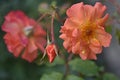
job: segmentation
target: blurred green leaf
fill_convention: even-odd
[[[56,8],[57,2],[56,1],[52,1],[51,4],[52,7],[55,8]]]
[[[50,67],[52,67],[58,65],[63,65],[65,63],[63,59],[61,59],[58,55],[53,62],[54,63],[47,63],[46,65]]]
[[[86,60],[84,61],[80,59],[77,58],[71,61],[69,62],[71,63],[69,63],[72,69],[73,70],[78,71],[82,74],[86,76],[94,76],[98,74],[98,68],[94,62],[92,61]]]
[[[116,29],[116,35],[118,39],[120,45],[120,30],[118,29]]]
[[[38,9],[39,13],[44,13],[42,14],[51,13],[51,9],[49,4],[44,2],[43,2],[39,4]]]
[[[99,67],[99,71],[102,72],[104,72],[104,66],[100,66],[102,67]]]
[[[67,80],[83,80],[83,79],[77,76],[73,75],[68,75],[66,79]]]
[[[57,72],[53,72],[49,74],[44,74],[41,78],[40,80],[62,80],[62,76],[63,77],[62,73]]]
[[[112,26],[108,26],[104,28],[106,29],[105,30],[109,33],[113,32],[112,31]]]
[[[103,76],[103,80],[118,80],[117,76],[114,75],[110,73],[105,73]]]

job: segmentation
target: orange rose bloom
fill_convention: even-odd
[[[60,31],[62,34],[61,33],[60,38],[64,40],[64,41],[63,45],[68,52],[71,52],[75,54],[79,54],[80,56],[83,60],[90,59],[97,59],[95,55],[101,53],[102,49],[102,46],[107,47],[110,45],[111,38],[112,38],[110,34],[106,32],[105,33],[104,24],[108,18],[108,14],[104,15],[103,15],[106,9],[106,6],[103,5],[99,2],[97,2],[94,6],[88,5],[84,5],[81,1],[81,3],[74,4],[74,5],[70,7],[67,11],[67,15],[68,17],[65,22]]]
[[[10,52],[16,57],[20,56],[21,55],[23,59],[27,60],[27,61],[31,62],[37,58],[38,54],[38,49],[40,49],[43,53],[44,51],[44,47],[46,44],[46,40],[44,38],[46,35],[46,33],[39,24],[37,24],[34,20],[29,18],[21,11],[12,11],[5,16],[5,20],[3,25],[2,26],[2,30],[6,32],[5,36],[4,37],[5,42],[9,51]]]

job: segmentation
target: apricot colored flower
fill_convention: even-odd
[[[83,60],[90,59],[97,59],[95,55],[101,53],[102,49],[102,46],[107,47],[110,45],[111,39],[112,38],[110,34],[106,32],[104,28],[105,28],[104,25],[108,18],[108,14],[103,15],[106,9],[106,6],[101,4],[100,2],[97,2],[94,6],[88,5],[83,4],[83,2],[72,5],[69,9],[68,9],[66,13],[68,17],[65,22],[60,31],[62,34],[61,33],[60,38],[64,40],[63,45],[68,52],[71,52],[75,54],[79,54],[80,56]]]
[[[2,30],[6,32],[5,36],[4,37],[5,42],[9,51],[10,52],[16,57],[20,56],[24,59],[30,62],[31,62],[37,58],[38,54],[38,49],[40,49],[43,53],[44,51],[44,47],[46,44],[46,40],[44,38],[46,35],[46,33],[39,24],[35,22],[36,21],[32,19],[27,17],[22,11],[13,11],[9,12],[5,17],[5,20],[2,26]]]
[[[55,58],[57,53],[56,52],[56,48],[55,44],[51,44],[47,45],[46,49],[46,53],[48,56],[49,62],[52,63]]]

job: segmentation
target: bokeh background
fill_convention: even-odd
[[[45,6],[47,5],[51,5],[51,3],[56,3],[56,5],[61,11],[61,16],[63,17],[65,16],[65,12],[64,10],[68,8],[71,5],[78,2],[84,2],[85,4],[89,4],[94,5],[95,3],[95,2],[99,1],[106,5],[108,7],[107,11],[110,15],[110,18],[107,24],[108,28],[107,29],[108,32],[112,34],[113,38],[112,37],[112,42],[110,47],[104,49],[102,54],[100,55],[98,55],[98,59],[97,61],[93,61],[99,66],[102,66],[101,69],[102,70],[104,66],[104,70],[107,72],[109,72],[118,77],[119,79],[120,77],[120,37],[120,0],[0,0],[0,26],[3,24],[5,15],[12,10],[21,10],[26,13],[29,17],[34,18],[36,21],[40,16],[40,15],[45,13],[47,10],[45,11],[46,8],[49,8]],[[20,58],[16,58],[10,53],[8,51],[4,42],[3,37],[5,33],[0,29],[0,80],[44,80],[46,79],[41,79],[42,75],[46,73],[49,73],[53,71],[58,71],[62,73],[65,71],[64,66],[64,61],[60,60],[62,59],[57,58],[56,61],[51,64],[50,64],[47,62],[41,65],[39,65],[35,63],[30,63]],[[56,41],[60,48],[62,47],[62,42],[58,37],[60,33],[59,32],[61,24],[57,21],[55,21],[55,35]],[[44,26],[49,26],[48,22],[47,25],[44,19],[41,23]],[[85,80],[100,80],[98,79],[86,78]],[[118,79],[112,79],[107,78],[103,80],[116,80]],[[56,63],[59,63],[59,65],[56,65]],[[51,79],[47,78],[49,79],[47,80],[53,80]],[[77,80],[81,80],[83,79],[79,79]],[[68,79],[71,80],[73,79]]]

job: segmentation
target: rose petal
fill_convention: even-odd
[[[84,13],[87,20],[94,21],[96,16],[95,15],[95,8],[94,10],[93,6],[89,5],[85,5],[84,8],[85,13]]]
[[[17,47],[13,49],[13,53],[15,57],[18,57],[21,53],[24,47],[20,45],[19,46],[15,46]]]
[[[102,52],[102,47],[100,46],[95,46],[91,44],[90,43],[89,47],[92,51],[93,52],[97,54]]]
[[[92,59],[96,60],[97,58],[95,53],[91,51],[91,53],[89,53],[88,58],[88,59]]]
[[[97,20],[97,22],[100,26],[104,26],[105,22],[108,20],[109,16],[109,14],[107,14],[102,18]]]
[[[93,38],[90,40],[90,44],[91,44],[98,47],[101,46],[100,42],[98,42],[100,41],[95,38]]]
[[[96,10],[96,18],[101,18],[103,15],[106,9],[106,6],[101,4],[100,2],[96,2],[95,6],[94,7]]]
[[[29,52],[26,48],[23,54],[22,53],[22,58],[30,62],[31,62],[36,59],[37,55],[37,50],[31,53],[27,53]]]
[[[90,52],[90,49],[88,48],[81,47],[81,49],[79,53],[80,56],[82,60],[86,60],[87,59]]]
[[[66,34],[62,34],[58,37],[65,40],[67,38]]]
[[[78,53],[78,52],[80,48],[80,42],[76,43],[72,48],[72,52],[74,53]]]
[[[28,50],[27,48],[29,54],[30,53],[31,53],[37,50],[38,49],[36,45],[35,44],[34,39],[30,39],[29,42],[28,47],[27,45]]]
[[[80,21],[84,20],[85,18],[84,14],[85,16],[84,11],[83,2],[75,4],[70,8],[68,9],[66,13],[68,16],[69,17],[73,17],[79,20]]]
[[[109,47],[111,40],[112,36],[108,33],[103,30],[105,29],[99,28],[101,29],[97,29],[96,31],[98,35],[97,34],[97,38],[104,47]]]
[[[73,30],[72,35],[74,37],[78,37],[79,31],[77,28]]]

